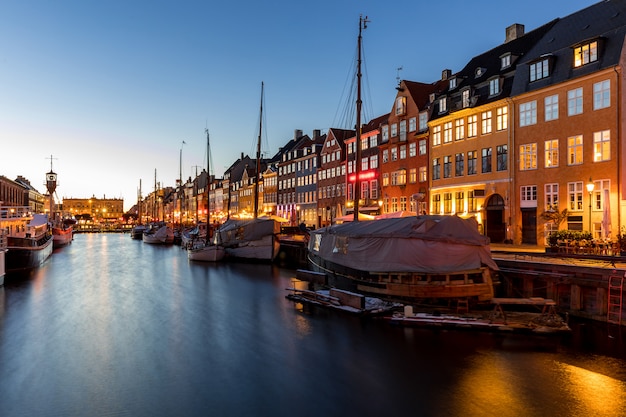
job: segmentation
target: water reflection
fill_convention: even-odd
[[[586,325],[569,340],[547,343],[481,334],[398,328],[379,320],[364,320],[332,311],[306,308],[284,299],[294,272],[269,265],[192,263],[178,247],[147,245],[123,235],[77,235],[73,244],[56,252],[41,270],[20,280],[10,279],[0,294],[0,416],[115,415],[149,416],[242,415],[376,415],[465,416],[624,415],[626,366],[618,337],[609,338],[604,329]]]

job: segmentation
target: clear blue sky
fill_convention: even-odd
[[[271,156],[300,129],[311,136],[312,130],[346,126],[342,115],[354,71],[359,15],[368,15],[370,22],[364,34],[364,97],[365,119],[388,113],[393,105],[399,66],[401,79],[433,83],[445,68],[458,72],[470,58],[503,43],[506,27],[514,23],[524,24],[527,31],[595,3],[591,0],[462,1],[432,2],[410,0],[272,1],[212,1],[190,0],[165,1],[5,0],[0,3],[0,174],[13,179],[24,175],[39,191],[44,192],[44,176],[50,167],[50,154],[59,177],[58,196],[78,198],[123,198],[126,210],[135,203],[140,179],[144,195],[153,190],[155,168],[158,182],[172,187],[178,177],[181,146],[183,179],[206,166],[206,128],[210,130],[213,172],[219,176],[243,153],[254,156],[259,124],[260,85],[265,82],[263,153]]]

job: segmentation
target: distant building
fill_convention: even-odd
[[[104,198],[100,199],[94,196],[90,198],[63,198],[63,213],[66,215],[79,216],[77,217],[88,215],[90,219],[97,220],[116,220],[122,217],[124,213],[123,208],[123,199],[110,199]]]

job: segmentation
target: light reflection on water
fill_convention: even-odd
[[[147,416],[332,415],[509,416],[573,415],[618,416],[626,415],[626,362],[623,355],[611,355],[620,341],[621,331],[610,337],[587,324],[570,339],[558,344],[480,334],[396,328],[378,320],[363,320],[328,311],[298,307],[284,297],[294,272],[266,265],[190,263],[181,248],[146,245],[125,235],[78,235],[70,246],[57,251],[42,268],[23,278],[7,277],[6,289],[0,289],[0,416],[77,416],[92,415]]]

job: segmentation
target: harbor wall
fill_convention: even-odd
[[[563,263],[547,263],[545,259],[538,259],[534,256],[520,256],[513,259],[495,259],[500,269],[498,273],[500,283],[495,290],[498,297],[541,297],[555,300],[558,311],[577,317],[604,322],[618,322],[622,325],[626,325],[626,315],[624,311],[625,304],[623,286],[620,290],[621,294],[621,307],[618,315],[622,320],[616,320],[615,314],[607,321],[609,309],[615,309],[615,298],[610,304],[609,299],[609,281],[611,276],[625,277],[626,268],[617,267],[610,261],[598,261],[596,265],[591,264],[585,265],[572,259],[571,264]]]

